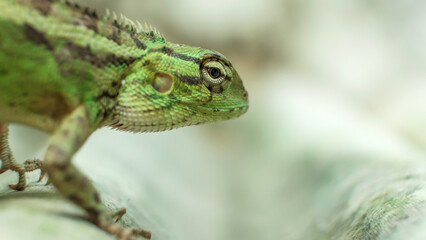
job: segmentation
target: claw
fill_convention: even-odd
[[[26,172],[34,171],[35,170],[40,169],[41,172],[39,177],[38,182],[41,182],[46,174],[47,172],[44,167],[42,161],[38,159],[34,159],[32,160],[26,160],[23,165],[25,169]]]
[[[15,185],[10,184],[9,187],[14,190],[20,191],[25,190],[26,186],[25,171],[17,171],[19,175],[19,180],[17,184]]]
[[[19,177],[19,182],[15,185],[12,184],[8,186],[14,190],[21,191],[26,188],[26,180],[25,173],[31,171],[38,169],[42,169],[42,165],[43,165],[42,161],[37,159],[33,160],[28,160],[23,164],[17,163],[13,155],[10,147],[8,141],[8,124],[4,123],[0,123],[0,158],[1,163],[0,174],[4,173],[5,171],[10,170],[18,173]]]
[[[115,224],[105,224],[99,223],[98,226],[111,234],[115,235],[121,240],[130,240],[134,239],[131,237],[136,236],[140,236],[146,239],[151,239],[151,232],[145,230],[133,228],[125,228],[118,225],[114,223]]]
[[[17,183],[19,184],[13,185],[12,184],[8,185],[12,190],[21,191],[25,190],[26,187],[24,183],[24,185]]]
[[[126,208],[121,208],[111,213],[105,213],[104,217],[99,218],[95,220],[92,220],[96,225],[105,231],[113,235],[117,236],[118,239],[123,240],[131,240],[135,239],[134,237],[140,236],[146,239],[151,239],[151,232],[142,229],[132,228],[123,227],[116,223],[123,217],[126,212]],[[114,218],[116,218],[115,220],[114,222]]]
[[[52,182],[49,177],[45,185],[51,185],[52,183]]]
[[[120,240],[131,240],[132,238],[132,236],[140,236],[146,239],[151,239],[151,232],[145,230],[141,230],[133,228],[131,229],[125,229],[124,233],[121,237],[120,235]]]
[[[118,210],[112,214],[111,213],[111,218],[116,218],[115,222],[118,222],[123,216],[124,215],[125,215],[127,211],[126,208],[122,208]]]
[[[14,171],[18,173],[19,175],[19,180],[18,184],[14,185],[13,184],[9,185],[10,188],[14,190],[20,191],[25,190],[26,186],[26,184],[25,173],[39,169],[41,170],[40,178],[39,178],[38,182],[40,182],[46,174],[46,170],[43,167],[43,163],[42,161],[38,159],[31,160],[27,160],[23,163],[25,164],[20,164],[16,163],[13,157],[9,156],[9,161],[10,161],[8,166],[2,166],[2,168],[0,168],[0,174],[8,170]]]
[[[133,230],[135,234],[143,237],[147,239],[151,239],[151,232],[144,230],[133,229]]]
[[[46,174],[47,173],[44,169],[40,169],[41,171],[40,176],[38,180],[38,182],[41,182]],[[47,182],[49,183],[49,178]]]

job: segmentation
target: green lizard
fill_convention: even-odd
[[[94,186],[71,162],[72,156],[96,129],[106,126],[125,131],[138,132],[163,131],[180,127],[234,118],[246,112],[248,108],[248,97],[239,76],[229,61],[221,54],[215,51],[167,42],[156,30],[136,24],[126,18],[117,19],[116,14],[107,14],[100,18],[95,12],[64,0],[0,0],[0,158],[2,162],[0,173],[11,169],[19,174],[19,182],[10,188],[23,191],[26,185],[25,172],[41,169],[40,181],[47,172],[50,181],[62,195],[84,209],[91,220],[101,228],[121,239],[128,239],[139,235],[149,239],[151,234],[147,231],[121,227],[114,222],[114,218],[118,219],[124,214],[125,208],[111,214],[106,211]],[[16,163],[8,143],[8,123],[21,123],[52,133],[44,160],[28,160],[22,164]]]

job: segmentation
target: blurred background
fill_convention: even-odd
[[[168,41],[214,49],[226,55],[237,69],[249,93],[250,109],[243,117],[231,121],[153,134],[132,134],[103,129],[95,133],[75,158],[76,164],[88,174],[103,192],[105,198],[129,209],[128,215],[144,228],[153,231],[153,239],[196,240],[237,239],[349,239],[344,237],[353,225],[368,218],[357,211],[369,199],[381,196],[386,189],[397,195],[402,192],[413,190],[418,199],[424,199],[414,189],[421,190],[425,197],[426,124],[426,1],[420,0],[302,0],[218,0],[214,1],[176,0],[141,0],[103,1],[86,2],[104,12],[105,7],[134,19],[150,23],[162,32]],[[46,135],[17,126],[12,129],[14,147],[21,149],[21,158],[34,155],[45,143]],[[401,183],[396,189],[390,184],[410,176],[413,181]],[[416,205],[419,214],[426,217],[424,205]]]

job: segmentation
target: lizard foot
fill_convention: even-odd
[[[39,169],[41,170],[41,174],[39,180],[40,182],[46,173],[46,171],[43,167],[43,163],[42,161],[38,159],[33,159],[35,160],[28,160],[23,163],[25,164],[18,164],[14,161],[9,162],[8,166],[3,166],[0,170],[0,174],[8,170],[10,170],[14,171],[18,173],[19,179],[17,184],[10,184],[9,187],[14,190],[20,191],[25,190],[26,186],[26,178],[25,173]]]
[[[116,236],[120,240],[132,240],[136,238],[134,237],[142,237],[146,239],[151,239],[151,232],[145,230],[134,228],[128,228],[120,226],[116,223],[98,223],[97,225],[102,229],[111,234]]]
[[[41,182],[44,177],[45,176],[47,172],[44,166],[43,165],[43,161],[42,161],[38,159],[34,159],[32,160],[26,160],[23,165],[26,173],[27,172],[33,171],[39,169],[41,170],[40,175],[38,181],[39,182]]]
[[[10,184],[9,187],[10,188],[17,191],[21,191],[25,190],[26,186],[25,170],[23,170],[20,168],[18,169],[14,169],[14,171],[18,172],[19,176],[19,179],[17,184],[16,185]]]
[[[126,214],[127,210],[126,208],[121,208],[111,214],[110,217],[112,219],[116,218],[115,222],[117,222]]]
[[[117,223],[127,211],[126,208],[121,208],[113,212],[105,214],[105,218],[102,218],[102,220],[94,221],[96,225],[105,231],[111,234],[116,236],[120,240],[132,240],[136,237],[142,237],[146,239],[151,239],[151,232],[144,230],[135,228],[131,228],[123,227],[118,224]]]

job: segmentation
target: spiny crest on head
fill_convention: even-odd
[[[166,41],[164,35],[159,32],[156,28],[149,24],[145,22],[142,24],[138,21],[135,22],[130,19],[122,14],[118,17],[116,13],[113,11],[108,10],[110,9],[106,9],[106,13],[105,18],[106,20],[111,22],[118,27],[125,30],[130,31],[130,33],[135,34],[143,34],[153,38],[158,41],[164,42]]]
[[[104,19],[115,25],[115,26],[132,34],[143,34],[156,40],[162,42],[166,42],[164,35],[159,32],[156,28],[151,25],[146,23],[142,24],[138,21],[134,22],[122,14],[118,17],[116,13],[106,8],[106,13]],[[71,0],[63,0],[66,5],[91,17],[96,19],[100,19],[99,18],[96,11],[87,7],[82,7],[77,3],[76,3]]]

